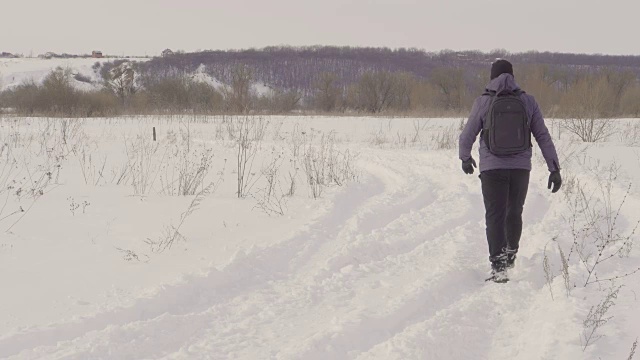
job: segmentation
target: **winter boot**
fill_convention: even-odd
[[[506,257],[502,257],[492,262],[491,269],[492,267],[491,276],[487,280],[493,281],[497,283],[504,283],[508,281],[507,266]]]

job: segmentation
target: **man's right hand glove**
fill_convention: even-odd
[[[548,185],[548,189],[551,189],[553,194],[554,193],[555,193],[560,189],[562,182],[561,176],[559,171],[557,170],[552,172],[549,176]],[[553,189],[552,189],[552,184],[553,185]]]
[[[475,160],[471,157],[468,160],[464,161],[462,161],[462,170],[467,174],[473,174],[474,172],[474,168],[477,167]]]

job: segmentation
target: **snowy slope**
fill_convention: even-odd
[[[84,90],[94,90],[100,88],[101,79],[99,74],[94,71],[92,67],[96,62],[100,63],[117,60],[112,58],[102,58],[98,59],[90,58],[61,59],[55,58],[51,59],[29,58],[12,58],[10,59],[0,59],[0,90],[8,89],[19,85],[26,81],[32,80],[37,83],[41,83],[48,73],[58,67],[66,68],[70,68],[74,74],[80,74],[92,80],[94,84],[85,83],[74,79],[72,84],[79,89]],[[146,61],[149,59],[143,58],[130,59],[133,61]]]
[[[552,195],[546,188],[546,174],[540,154],[536,153],[524,219],[525,225],[519,258],[508,284],[484,283],[488,268],[482,201],[478,178],[461,173],[456,148],[437,150],[438,139],[455,133],[459,119],[297,118],[272,117],[256,163],[255,173],[280,155],[288,164],[298,135],[319,137],[334,131],[338,148],[357,154],[359,181],[327,189],[322,198],[312,200],[301,172],[296,195],[290,198],[285,216],[269,216],[256,208],[257,197],[235,199],[236,149],[221,118],[191,123],[185,118],[88,119],[74,141],[91,151],[97,168],[116,171],[127,157],[122,141],[148,135],[151,126],[157,126],[161,147],[176,141],[189,128],[193,148],[212,148],[214,155],[210,180],[223,176],[224,182],[184,224],[185,239],[160,255],[150,251],[144,239],[157,237],[164,225],[175,222],[194,197],[165,196],[157,183],[147,196],[132,196],[132,189],[106,180],[87,185],[80,168],[79,151],[63,160],[60,179],[0,241],[0,281],[9,287],[0,299],[0,359],[558,359],[627,359],[633,342],[640,334],[640,308],[635,294],[640,290],[637,274],[620,280],[624,285],[608,315],[614,317],[596,333],[603,338],[582,349],[583,322],[591,306],[600,302],[607,286],[583,285],[586,276],[578,263],[571,264],[573,292],[566,297],[552,238],[564,247],[572,243],[566,221],[568,190]],[[614,203],[622,201],[628,181],[640,182],[638,148],[615,142],[583,147],[563,134],[558,144],[566,181],[575,176],[586,185],[600,185],[585,166],[605,167],[615,159],[623,167],[612,191]],[[4,120],[0,134],[37,145],[39,134],[51,128],[38,119]],[[629,231],[639,216],[640,188],[633,184],[620,217],[619,231]],[[640,265],[638,242],[628,256],[603,269],[602,277],[623,274]],[[543,269],[544,253],[548,254],[556,276],[550,290]],[[117,248],[133,250],[142,261],[127,261]],[[69,210],[86,200],[90,205]]]
[[[73,74],[79,74],[86,78],[90,79],[92,83],[89,83],[72,79],[72,85],[79,90],[91,91],[100,89],[102,86],[99,72],[94,71],[93,66],[96,62],[100,63],[110,61],[119,60],[114,58],[104,58],[98,59],[88,58],[66,59],[14,58],[0,58],[0,91],[12,88],[32,79],[35,83],[41,83],[50,72],[58,67],[66,68],[70,68]],[[219,90],[225,89],[226,85],[209,75],[205,71],[204,66],[200,66],[195,72],[189,75],[195,80],[203,82],[208,84]],[[259,83],[254,83],[251,88],[252,92],[259,96],[267,96],[271,94],[273,90],[269,86]],[[136,61],[148,61],[148,58],[133,58],[127,60]]]

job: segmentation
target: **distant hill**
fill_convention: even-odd
[[[103,58],[99,59],[78,57],[72,58],[25,58],[16,57],[12,58],[0,58],[0,91],[13,88],[25,82],[32,81],[39,84],[50,72],[58,67],[67,68],[71,69],[74,76],[72,83],[73,87],[83,90],[97,90],[102,88],[102,79],[96,64],[110,64],[114,61],[135,61],[141,63],[148,60],[144,58],[121,59],[115,58]]]
[[[633,71],[640,76],[640,56],[619,56],[540,52],[531,52],[511,54],[504,51],[496,51],[487,53],[476,51],[451,51],[427,52],[416,49],[398,49],[316,46],[312,47],[268,47],[261,49],[204,51],[195,53],[173,53],[167,56],[153,58],[142,66],[145,72],[153,74],[164,74],[177,71],[192,73],[201,68],[210,76],[224,83],[229,83],[232,69],[238,64],[248,65],[254,71],[254,80],[275,88],[309,90],[315,80],[323,72],[335,73],[342,84],[354,83],[364,71],[374,70],[410,73],[419,78],[428,78],[435,68],[444,67],[461,67],[472,73],[487,73],[489,64],[497,58],[506,58],[513,62],[516,67],[523,64],[540,64],[568,68],[582,68],[615,67]]]
[[[532,52],[513,54],[502,51],[442,51],[433,53],[415,49],[362,48],[316,46],[312,47],[271,47],[256,49],[187,53],[164,51],[163,56],[152,58],[124,58],[102,59],[80,58],[60,59],[0,58],[0,108],[14,109],[17,113],[60,115],[60,109],[65,109],[64,115],[104,116],[122,113],[152,114],[157,113],[289,113],[296,111],[381,113],[415,113],[436,116],[465,113],[488,81],[490,64],[497,58],[507,58],[514,64],[517,82],[535,96],[544,112],[558,116],[583,116],[584,109],[591,109],[591,117],[627,116],[640,117],[640,56],[618,56]],[[59,89],[44,80],[50,78],[63,80],[73,96],[62,98],[56,97]]]

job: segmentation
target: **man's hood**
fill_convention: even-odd
[[[503,73],[494,79],[490,81],[488,85],[486,86],[486,90],[496,92],[497,95],[504,91],[514,91],[520,89],[520,88],[516,83],[513,75],[507,73]]]

